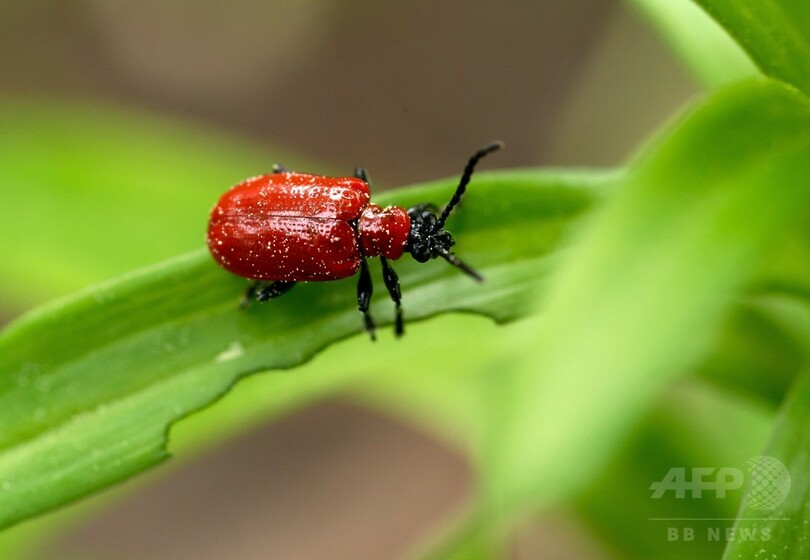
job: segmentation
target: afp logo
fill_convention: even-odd
[[[652,492],[652,499],[660,499],[671,491],[676,499],[700,499],[707,493],[713,493],[716,497],[721,499],[726,497],[727,492],[738,490],[748,481],[746,504],[753,509],[768,511],[776,508],[783,503],[789,492],[791,484],[790,474],[784,464],[776,458],[768,456],[758,456],[747,460],[745,472],[741,469],[733,467],[695,467],[688,469],[681,467],[674,467],[669,470],[662,480],[654,482],[648,487]]]

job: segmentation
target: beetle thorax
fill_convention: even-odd
[[[375,204],[368,204],[362,213],[357,225],[361,249],[364,256],[369,257],[383,256],[393,260],[400,258],[405,249],[408,239],[410,228],[410,219],[408,213],[402,208],[394,206],[383,208]]]

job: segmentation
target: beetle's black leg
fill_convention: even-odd
[[[398,276],[389,262],[383,255],[380,258],[382,266],[384,282],[391,298],[395,304],[395,335],[398,337],[404,335],[404,325],[401,304],[401,294]]]
[[[369,312],[370,303],[373,290],[371,278],[366,260],[364,258],[361,262],[359,277],[357,287],[358,310],[363,314],[365,330],[370,334],[372,340],[376,340],[375,332],[376,328],[374,321]]]
[[[288,171],[284,165],[280,164],[277,163],[272,166],[272,172],[275,173],[284,173],[288,172]]]
[[[253,299],[262,302],[279,297],[291,289],[297,283],[290,281],[276,281],[272,282],[260,281],[255,281],[245,292],[242,302],[242,307],[247,308]]]
[[[255,297],[258,301],[262,302],[279,297],[291,289],[297,282],[292,281],[274,281],[273,283],[256,291],[255,293]]]
[[[267,281],[253,281],[246,290],[243,295],[241,303],[241,307],[247,310],[255,299],[255,295],[257,291],[269,285]]]
[[[368,174],[365,168],[357,167],[359,168],[356,168],[354,173],[354,177],[358,178],[368,183],[370,182],[368,176]]]

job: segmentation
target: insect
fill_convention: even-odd
[[[374,338],[376,326],[369,309],[372,292],[372,284],[367,261],[370,257],[380,257],[385,286],[395,305],[395,332],[398,337],[404,333],[399,278],[389,262],[409,253],[420,264],[439,256],[479,282],[483,280],[480,274],[455,256],[450,250],[456,241],[444,228],[446,220],[461,199],[480,159],[502,147],[502,142],[493,142],[474,153],[465,167],[453,196],[441,212],[432,204],[420,204],[407,210],[397,206],[381,207],[371,202],[368,176],[364,169],[357,167],[353,177],[335,178],[287,171],[280,165],[273,166],[273,173],[250,178],[234,186],[221,197],[211,212],[207,235],[207,245],[214,259],[224,268],[234,274],[254,280],[245,293],[243,305],[253,300],[266,301],[281,296],[299,282],[338,280],[359,273],[357,288],[357,305],[363,316],[365,330]]]

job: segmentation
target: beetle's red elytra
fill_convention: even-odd
[[[358,308],[363,315],[365,328],[374,340],[375,324],[369,312],[372,287],[366,258],[380,257],[386,287],[396,306],[395,332],[398,336],[404,333],[399,281],[389,261],[398,259],[407,251],[418,263],[441,257],[478,281],[482,280],[480,275],[450,252],[455,240],[444,228],[445,221],[460,200],[480,159],[503,146],[501,142],[494,142],[477,151],[467,163],[455,193],[439,216],[434,213],[432,204],[421,204],[407,210],[397,206],[381,207],[370,202],[370,187],[365,169],[357,168],[354,177],[335,178],[288,171],[276,164],[273,173],[250,178],[234,186],[221,197],[211,212],[207,235],[207,245],[216,262],[233,274],[254,280],[245,295],[245,302],[255,300],[264,301],[281,296],[298,282],[338,280],[360,272],[357,287]]]

